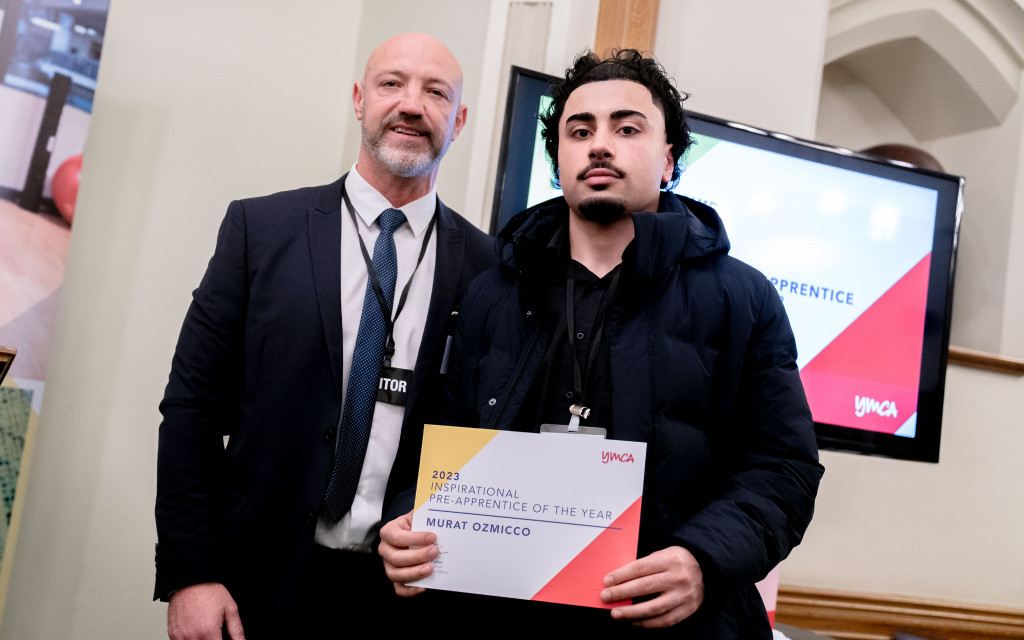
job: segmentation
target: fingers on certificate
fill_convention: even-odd
[[[703,576],[698,562],[688,550],[678,546],[674,546],[656,552],[628,564],[610,573],[604,580],[606,588],[600,596],[604,602],[615,602],[652,594],[660,594],[652,600],[612,609],[612,617],[617,619],[632,620],[639,626],[651,628],[671,626],[688,617],[698,609],[704,598]]]
[[[381,540],[378,551],[383,561],[387,576],[393,582],[397,594],[401,596],[412,596],[423,592],[425,588],[405,586],[407,583],[422,579],[432,573],[434,566],[430,563],[439,555],[436,545],[436,535],[431,532],[415,532],[411,530],[412,512],[392,520],[380,530]]]

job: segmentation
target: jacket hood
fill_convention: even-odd
[[[710,255],[728,253],[730,245],[722,220],[714,209],[700,202],[668,192],[661,192],[658,212],[645,212],[632,214],[635,237],[623,256],[625,262],[633,262],[638,276],[649,276],[683,262],[703,258]],[[533,264],[555,235],[565,225],[569,211],[564,198],[558,197],[535,206],[515,215],[497,236],[497,247],[500,261],[509,268],[521,270]]]

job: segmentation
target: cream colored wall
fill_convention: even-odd
[[[1008,320],[1004,322],[1001,346],[1005,353],[1018,358],[1024,358],[1024,323],[1020,320],[1024,313],[1024,162],[1020,162],[1013,180],[1013,217],[1009,231],[1009,257],[1007,265],[1007,276],[1004,297],[1007,307],[1006,316]],[[1024,135],[1021,136],[1018,157],[1024,159]]]
[[[350,89],[373,42],[408,28],[427,30],[448,41],[464,63],[471,121],[443,168],[438,188],[448,202],[485,221],[478,163],[488,157],[497,96],[492,74],[499,64],[507,0],[418,3],[317,0],[299,3],[304,13],[270,0],[168,3],[139,0],[112,6],[51,368],[0,638],[157,638],[163,633],[164,606],[151,602],[157,408],[182,315],[208,260],[221,214],[230,198],[331,180],[352,163],[357,142],[351,122]],[[952,367],[949,373],[941,464],[935,466],[825,452],[826,474],[815,520],[804,545],[783,566],[782,583],[1024,606],[1020,545],[1022,480],[1014,454],[1022,448],[1023,380]],[[657,49],[683,89],[694,92],[692,108],[803,136],[814,136],[826,20],[821,0],[781,0],[759,10],[740,0],[663,2]],[[589,40],[574,25],[593,23],[596,1],[557,0],[547,56]],[[1023,215],[1016,210],[1010,247],[1024,254]],[[1017,318],[1024,310],[1018,296],[1006,296]],[[992,187],[1015,193],[1014,181]],[[1021,148],[1020,134],[1004,144]]]
[[[781,0],[770,2],[750,2],[746,0],[673,0],[661,2],[655,52],[681,90],[692,94],[686,105],[687,109],[805,138],[813,137],[829,4],[821,0]]]
[[[823,451],[821,458],[826,470],[817,501],[815,517],[801,546],[781,565],[780,583],[879,594],[891,594],[1024,609],[1024,483],[1020,460],[1024,439],[1020,416],[1024,414],[1024,378],[951,366],[947,375],[940,464],[934,465]]]
[[[275,0],[159,1],[112,2],[96,100],[46,390],[0,635],[9,639],[106,638],[160,638],[164,633],[164,605],[151,602],[153,571],[155,463],[159,402],[182,317],[211,253],[220,220],[231,198],[334,180],[343,168],[343,126],[351,112],[352,62],[362,2],[308,0],[290,7]]]

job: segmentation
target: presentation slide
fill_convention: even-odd
[[[801,374],[816,421],[905,436],[914,437],[930,259],[937,195],[936,191],[695,134],[696,143],[687,154],[685,169],[676,192],[713,206],[722,217],[732,243],[731,254],[761,270],[776,287],[786,307],[797,341]]]

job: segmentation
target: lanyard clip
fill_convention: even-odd
[[[591,409],[582,405],[572,404],[569,409],[571,416],[568,425],[568,431],[571,433],[579,433],[579,428],[580,418],[589,418]]]
[[[589,418],[591,410],[590,408],[582,405],[574,404],[569,407],[570,413],[574,416],[580,417],[585,419]]]

